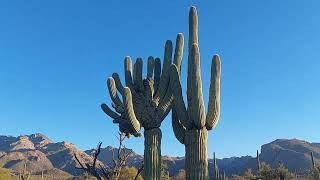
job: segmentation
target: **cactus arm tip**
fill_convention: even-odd
[[[163,71],[162,75],[168,71],[170,66],[172,63],[172,59],[173,45],[171,40],[167,40],[165,44],[164,59],[163,65],[163,69],[162,71]]]
[[[212,59],[211,74],[211,82],[210,84],[209,95],[208,110],[206,118],[206,126],[209,130],[213,128],[218,124],[220,113],[220,89],[221,69],[221,63],[219,55],[214,55]]]
[[[151,78],[153,78],[153,74],[155,63],[155,61],[153,57],[151,56],[149,56],[148,59],[147,74],[147,78],[153,79]]]
[[[112,101],[115,105],[117,107],[122,107],[123,105],[117,93],[117,89],[115,84],[115,80],[111,77],[109,77],[107,81],[107,84],[110,96]]]
[[[192,44],[194,43],[198,44],[198,20],[197,11],[195,6],[193,6],[190,8],[189,15],[189,49],[190,49]]]
[[[140,58],[137,58],[135,63],[134,65],[133,76],[133,80],[135,89],[139,91],[143,91],[142,73],[143,69],[143,62],[142,58],[138,57]]]
[[[169,82],[169,78],[168,71],[172,62],[172,42],[169,40],[167,40],[165,44],[164,58],[163,67],[161,74],[161,76],[158,87],[155,94],[154,99],[155,104],[158,105],[160,104],[160,100],[161,102],[165,96],[167,91],[167,87]]]
[[[189,101],[189,111],[190,119],[192,119],[193,120],[195,125],[198,129],[202,129],[205,125],[206,121],[205,114],[205,110],[202,91],[202,84],[200,68],[200,54],[198,44],[194,43],[193,42],[190,54],[191,68],[189,72],[188,76],[191,76],[190,81],[189,87],[191,92],[188,97]]]
[[[161,62],[160,58],[155,58],[154,67],[154,89],[155,93],[157,91],[160,80],[161,74]]]
[[[102,103],[101,106],[101,108],[105,114],[106,114],[113,119],[116,119],[120,117],[118,114],[110,109],[109,106],[104,103]]]
[[[124,88],[122,84],[119,76],[118,73],[113,73],[112,76],[113,80],[114,79],[116,86],[117,89],[120,93],[122,95],[123,88]]]
[[[126,86],[131,87],[133,87],[132,74],[132,62],[130,56],[126,56],[124,61],[125,77],[125,82]]]
[[[132,97],[130,89],[128,87],[124,87],[123,94],[123,100],[124,104],[125,112],[127,116],[129,121],[130,121],[130,126],[131,124],[134,133],[133,134],[139,133],[141,128],[140,123],[137,119],[135,115],[134,109],[133,108]]]
[[[183,53],[184,41],[184,37],[182,33],[178,33],[176,40],[176,45],[175,50],[174,59],[173,63],[177,66],[178,70],[179,74],[180,72],[180,68],[182,60]]]

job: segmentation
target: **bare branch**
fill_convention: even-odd
[[[134,180],[138,180],[137,179],[143,170],[144,169],[144,165],[143,160],[140,167],[141,168],[139,168],[135,177]]]

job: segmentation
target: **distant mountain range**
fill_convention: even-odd
[[[83,162],[91,162],[93,158],[92,157],[93,149],[84,151],[77,148],[74,144],[66,142],[53,142],[43,134],[37,133],[38,134],[26,135],[17,137],[7,136],[0,136],[0,163],[4,168],[8,168],[17,171],[21,171],[26,163],[28,170],[34,173],[40,173],[43,171],[65,177],[77,176],[83,173],[81,170],[75,169],[76,163],[74,156],[75,153]],[[261,150],[260,159],[273,167],[277,166],[279,162],[284,163],[292,172],[297,171],[303,171],[311,168],[311,163],[310,152],[313,152],[315,157],[316,163],[320,164],[320,143],[310,143],[302,140],[292,139],[279,139],[267,144],[261,146]],[[242,174],[247,168],[251,168],[256,172],[256,158],[249,156],[243,156],[241,157],[235,157],[219,159],[217,160],[220,170],[228,175],[237,174]],[[184,168],[184,157],[178,157],[162,156],[163,162],[167,164],[168,169],[171,175],[176,174],[179,170]],[[113,151],[117,152],[117,149],[110,146],[102,148],[99,158],[99,162],[109,166],[112,162],[112,153]],[[143,160],[143,156],[133,152],[128,161],[128,165],[131,166],[140,167],[141,163]],[[212,159],[209,159],[209,171],[211,175],[213,171]]]

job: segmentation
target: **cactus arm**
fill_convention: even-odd
[[[160,81],[161,73],[161,62],[159,58],[157,58],[155,59],[154,72],[154,91],[157,91]]]
[[[123,106],[123,105],[117,93],[117,90],[114,79],[111,77],[109,77],[107,81],[107,84],[109,92],[111,98],[113,103],[114,103],[115,107],[119,107]]]
[[[151,102],[153,100],[154,90],[154,80],[152,79],[153,77],[154,66],[155,62],[152,56],[148,57],[148,59],[147,74],[147,78],[143,80],[144,90],[144,95],[147,99],[148,102]]]
[[[199,49],[197,44],[193,44],[191,50],[190,55],[192,66],[191,72],[192,73],[187,76],[191,76],[191,83],[192,85],[190,86],[192,94],[191,98],[190,96],[191,102],[189,114],[189,118],[193,120],[195,125],[198,129],[203,129],[201,128],[205,126],[206,121],[205,114],[205,109],[202,92],[202,85],[200,67],[200,54]]]
[[[180,75],[180,70],[183,54],[184,41],[184,37],[182,33],[179,33],[177,36],[176,40],[176,44],[174,58],[173,62],[176,66],[178,70],[178,71]]]
[[[163,68],[158,88],[153,99],[154,102],[157,106],[164,97],[167,90],[168,85],[169,81],[169,74],[167,73],[169,69],[170,65],[172,61],[172,43],[170,40],[166,41],[165,48],[164,59]]]
[[[154,91],[154,80],[153,82],[152,78],[147,77],[147,78],[143,80],[144,88],[144,96],[146,97],[147,101],[148,102],[152,102]]]
[[[199,44],[198,39],[198,20],[197,11],[195,7],[193,5],[190,9],[189,14],[189,42],[188,40],[189,52],[191,48],[193,43]]]
[[[159,108],[160,116],[158,117],[161,117],[160,120],[163,121],[165,116],[168,114],[171,109],[171,105],[173,100],[172,90],[170,87],[170,80],[168,85],[167,90],[167,91],[163,99],[164,100],[160,100]],[[180,68],[182,60],[183,52],[183,43],[184,45],[183,34],[181,33],[180,32],[177,36],[176,41],[176,45],[174,57],[174,63],[175,67],[179,70],[177,71],[180,72]],[[167,74],[170,74],[170,69],[171,67],[169,67],[168,71],[167,69]],[[167,57],[168,59],[170,58],[168,57]],[[169,65],[171,66],[171,64]],[[169,78],[170,79],[170,75]]]
[[[169,40],[167,40],[165,46],[164,60],[163,65],[163,71],[161,72],[166,72],[168,71],[172,62],[172,58],[173,46],[171,41]],[[163,73],[162,73],[161,78],[164,76],[166,75]],[[165,82],[164,84],[166,84]]]
[[[114,104],[116,103],[112,102],[112,104],[111,102],[112,106],[116,111],[117,112],[121,114],[124,112],[124,107],[122,106],[118,106]]]
[[[213,128],[217,125],[219,119],[220,111],[220,87],[221,69],[221,65],[220,58],[218,55],[214,55],[212,60],[211,71],[211,80],[209,94],[208,110],[206,118],[206,126],[208,130],[209,130]]]
[[[134,134],[135,134],[139,133],[141,126],[140,128],[140,124],[135,115],[133,108],[132,97],[130,89],[127,87],[125,87],[123,91],[123,99],[125,112],[132,127],[133,133]]]
[[[125,77],[125,82],[126,86],[132,89],[133,89],[132,74],[132,62],[130,57],[128,56],[124,58],[126,59],[124,61]]]
[[[147,73],[147,78],[153,79],[151,78],[153,78],[153,74],[155,63],[155,61],[153,57],[151,56],[148,57]]]
[[[193,5],[190,9],[189,14],[189,30],[188,49],[188,67],[187,86],[187,93],[188,105],[188,109],[189,109],[191,105],[192,89],[192,83],[191,79],[192,71],[192,67],[193,67],[190,54],[191,50],[192,44],[197,43],[198,45],[198,20],[196,8]]]
[[[167,92],[165,96],[161,102],[158,106],[156,110],[157,116],[158,118],[159,116],[160,123],[161,123],[170,111],[171,110],[171,106],[173,99],[172,92],[170,87],[168,87],[167,90]]]
[[[183,126],[187,128],[187,129],[191,129],[193,126],[193,122],[190,120],[189,120],[185,104],[183,98],[182,94],[182,90],[179,77],[179,73],[177,68],[175,65],[171,65],[170,70],[170,88],[172,91],[174,97],[173,104],[173,109],[174,111],[175,109],[177,118],[179,119]]]
[[[130,136],[130,134],[132,134],[137,137],[140,136],[140,132],[137,132],[132,129],[132,125],[128,122],[127,118],[123,118],[113,111],[105,104],[101,104],[101,107],[104,112],[110,117],[113,118],[113,123],[118,124],[119,124],[119,130],[124,133],[128,136]]]
[[[134,73],[133,77],[135,89],[138,91],[143,91],[142,73],[143,69],[143,62],[141,58],[137,58],[137,59],[134,65]]]
[[[112,76],[113,80],[114,79],[116,86],[117,90],[119,91],[122,96],[123,92],[122,94],[123,91],[123,87],[124,88],[119,77],[118,73],[113,73]]]
[[[101,103],[101,108],[103,111],[104,112],[110,117],[113,119],[116,119],[120,117],[118,114],[110,109],[109,106],[103,103],[102,105]]]
[[[184,144],[184,140],[186,131],[185,127],[183,126],[178,118],[177,113],[175,109],[173,109],[172,112],[172,126],[175,136],[180,143]]]

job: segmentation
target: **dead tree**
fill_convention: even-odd
[[[90,163],[82,163],[76,155],[77,154],[74,154],[75,158],[78,163],[80,167],[75,168],[83,170],[87,173],[95,177],[99,180],[107,180],[111,179],[114,180],[118,180],[120,177],[122,169],[125,167],[128,159],[132,154],[132,150],[130,150],[126,149],[123,143],[126,137],[124,133],[119,133],[119,137],[118,138],[119,142],[119,146],[115,155],[115,150],[114,149],[112,153],[113,155],[113,159],[112,157],[113,164],[111,167],[107,165],[103,165],[97,162],[98,157],[101,151],[101,147],[102,143],[100,142],[97,147],[93,154],[93,160],[92,164]],[[139,169],[138,172],[137,177],[138,177],[142,170]]]

